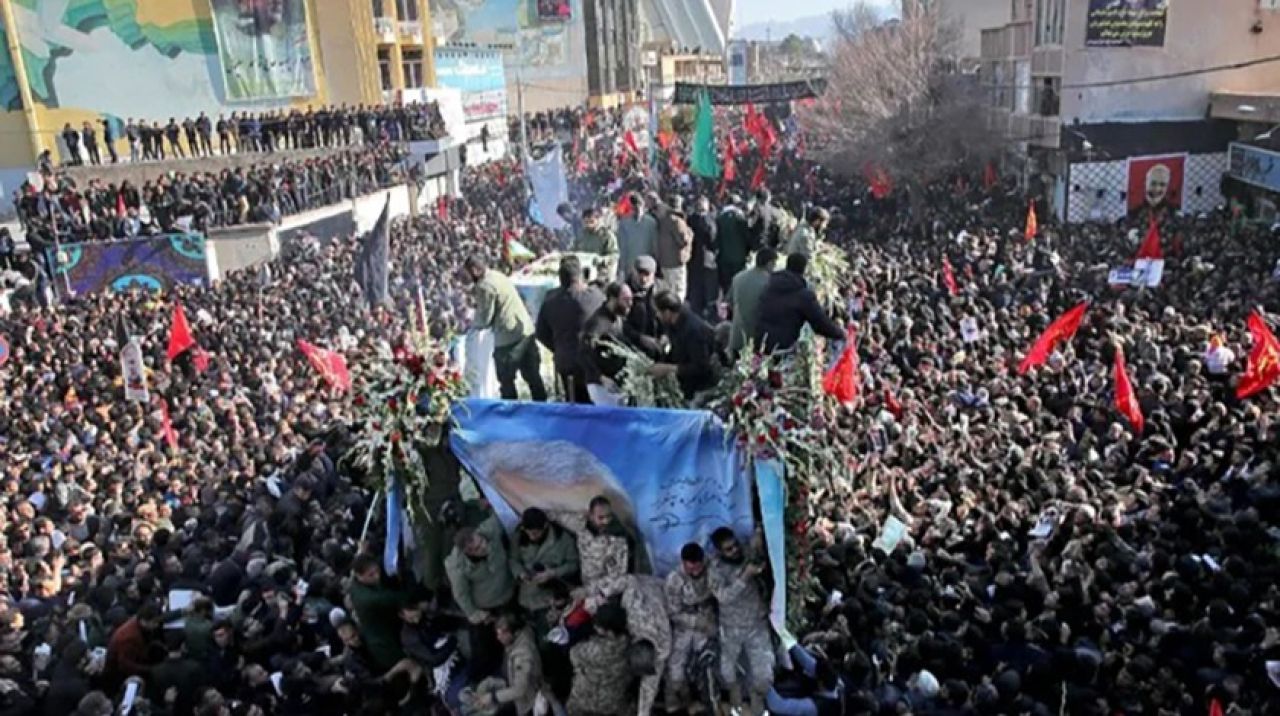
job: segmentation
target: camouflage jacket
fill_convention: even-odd
[[[580,558],[581,574],[583,585],[589,587],[602,578],[623,576],[629,573],[631,561],[631,547],[629,539],[625,535],[605,534],[596,534],[590,529],[583,529],[577,533],[577,541]]]
[[[764,580],[759,577],[746,577],[743,573],[752,560],[748,557],[739,564],[731,564],[716,556],[710,563],[708,580],[710,589],[718,604],[721,630],[767,628],[768,620],[768,607],[764,595]]]
[[[676,569],[667,576],[664,586],[665,596],[673,627],[680,630],[698,631],[710,635],[716,631],[716,602],[711,592],[709,578],[705,572],[700,578],[691,577],[680,569]]]
[[[629,711],[628,696],[632,680],[627,659],[628,639],[624,636],[605,636],[597,635],[572,647],[570,654],[573,671],[572,688],[567,707],[570,716],[585,714],[620,716]]]

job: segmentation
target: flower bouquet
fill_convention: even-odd
[[[634,407],[665,408],[676,409],[688,407],[675,376],[652,377],[648,371],[656,363],[642,352],[616,341],[609,341],[605,346],[605,350],[624,361],[624,367],[620,375],[620,390],[628,399],[628,404]]]
[[[849,449],[837,441],[833,427],[837,405],[823,393],[821,385],[823,345],[807,328],[793,350],[764,355],[746,349],[725,376],[710,407],[726,422],[748,459],[779,460],[785,468],[786,505],[785,511],[789,622],[797,619],[814,590],[809,535],[814,512],[808,498],[812,489],[829,483],[845,471]]]
[[[358,421],[363,424],[357,440],[349,455],[354,464],[364,470],[369,479],[381,489],[389,489],[393,480],[398,480],[404,491],[405,502],[414,518],[432,519],[421,510],[430,479],[420,450],[438,445],[446,434],[446,428],[453,419],[453,404],[470,394],[462,372],[450,360],[446,342],[432,340],[424,334],[411,334],[410,338],[394,348],[380,346],[371,360],[361,362],[354,371],[355,403]]]

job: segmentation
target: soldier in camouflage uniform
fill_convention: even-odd
[[[649,716],[655,703],[665,666],[671,652],[672,634],[663,581],[656,577],[641,575],[627,575],[620,577],[609,577],[598,580],[588,596],[585,605],[589,612],[617,596],[626,614],[627,630],[630,637],[632,673],[641,676],[636,714],[640,716]],[[647,648],[640,648],[641,643],[652,646],[652,659]]]
[[[626,617],[621,608],[606,603],[599,608],[593,621],[595,632],[591,638],[572,647],[570,657],[573,668],[573,684],[567,707],[569,716],[622,716],[629,711],[628,696],[632,679],[627,656],[629,641],[626,634]]]
[[[705,551],[696,543],[685,544],[681,552],[681,566],[666,577],[664,590],[668,609],[671,615],[672,635],[672,648],[667,672],[666,711],[678,713],[689,700],[687,676],[690,659],[695,659],[715,634],[717,624],[715,599],[711,592],[706,568]]]
[[[751,714],[761,714],[766,696],[772,684],[775,661],[767,603],[761,576],[764,570],[763,564],[747,553],[730,528],[722,526],[711,535],[718,554],[709,568],[709,586],[718,604],[720,622],[721,678],[729,692],[731,705],[741,708],[742,698],[738,675],[738,665],[745,655]]]
[[[576,533],[582,583],[588,590],[599,580],[606,577],[619,577],[635,571],[637,552],[634,541],[615,516],[609,499],[602,495],[592,498],[585,521],[578,515],[557,514],[556,519],[567,528]]]

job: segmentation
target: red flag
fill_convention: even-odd
[[[440,220],[446,222],[449,220],[449,201],[447,195],[442,195],[438,197],[437,204],[437,215]]]
[[[994,162],[989,161],[984,168],[983,181],[983,185],[985,190],[989,191],[999,184],[999,180],[996,168]]]
[[[627,130],[624,135],[624,143],[626,147],[634,156],[639,157],[640,154],[634,134],[631,130]]]
[[[320,348],[300,339],[297,342],[298,347],[306,357],[313,368],[317,370],[330,386],[344,392],[351,388],[352,382],[350,374],[344,358],[337,352]]]
[[[1224,716],[1224,711],[1220,701],[1215,698],[1210,701],[1208,716]]]
[[[666,130],[661,130],[658,134],[657,139],[659,147],[665,151],[669,151],[671,147],[673,139],[671,132]]]
[[[178,437],[176,431],[172,425],[169,408],[165,399],[160,398],[160,405],[162,420],[162,429],[164,440],[171,450],[177,451],[178,447]]]
[[[856,336],[854,330],[851,326],[847,332],[846,344],[838,360],[823,378],[822,384],[824,393],[835,398],[844,405],[852,404],[858,395],[860,388],[860,373],[855,341]]]
[[[733,182],[736,178],[736,160],[737,148],[732,133],[726,135],[723,151],[723,169],[722,178],[724,183]]]
[[[1149,221],[1149,225],[1148,230],[1135,258],[1138,259],[1163,259],[1163,255],[1158,225],[1153,215]]]
[[[1280,376],[1280,344],[1259,312],[1255,310],[1248,318],[1247,325],[1253,339],[1253,345],[1248,358],[1247,370],[1239,379],[1236,392],[1237,398],[1244,399],[1270,387]]]
[[[503,249],[503,258],[506,263],[512,264],[511,243],[514,237],[514,233],[511,229],[504,227],[501,232],[501,237]]]
[[[942,260],[942,275],[943,281],[950,295],[954,296],[959,294],[959,289],[954,274],[952,266],[948,258],[944,256]]]
[[[1030,200],[1024,233],[1025,238],[1028,242],[1034,239],[1038,231],[1038,222],[1036,213],[1034,200]]]
[[[122,192],[118,192],[116,202],[116,213],[118,218],[122,218],[126,216],[127,212],[124,196]]]
[[[175,303],[167,352],[168,361],[172,361],[184,352],[196,345],[181,303]]]
[[[1086,301],[1079,304],[1057,318],[1036,340],[1019,366],[1018,370],[1019,374],[1024,374],[1032,368],[1043,364],[1058,343],[1063,340],[1070,340],[1077,331],[1090,304]]]
[[[635,211],[630,192],[624,194],[615,207],[616,216],[623,217],[629,216]]]
[[[904,411],[902,406],[894,394],[892,388],[887,387],[884,391],[884,407],[897,418],[901,418]]]
[[[892,191],[892,181],[889,175],[883,168],[869,165],[864,171],[873,197],[878,200],[882,200],[888,196]]]
[[[1144,417],[1126,369],[1123,349],[1117,345],[1115,350],[1114,367],[1115,393],[1115,402],[1117,410],[1127,419],[1137,434],[1142,435],[1144,428]]]
[[[752,176],[750,188],[754,191],[764,186],[766,177],[765,166],[763,161],[758,164],[756,169]]]

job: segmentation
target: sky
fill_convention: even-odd
[[[736,22],[740,25],[747,25],[772,21],[785,22],[795,19],[828,13],[833,10],[847,8],[853,5],[856,0],[802,0],[791,2],[785,2],[778,0],[736,0],[737,15]]]

